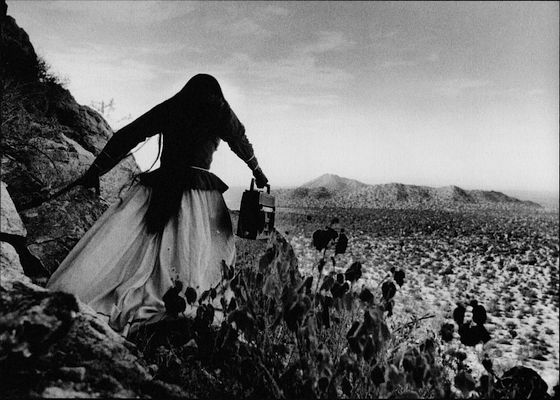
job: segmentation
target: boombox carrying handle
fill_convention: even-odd
[[[255,180],[253,177],[251,180],[250,187],[250,191],[252,191],[254,190]],[[267,193],[270,194],[270,184],[267,184],[265,185],[267,189]]]

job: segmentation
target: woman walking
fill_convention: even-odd
[[[222,180],[208,170],[220,140],[226,141],[233,152],[244,161],[253,172],[258,187],[264,187],[268,181],[260,168],[244,129],[222,94],[219,83],[211,75],[199,74],[189,80],[179,93],[158,105],[114,134],[79,183],[88,188],[98,184],[99,177],[110,170],[133,148],[148,137],[161,133],[163,140],[160,166],[157,170],[139,175],[139,182],[135,182],[120,201],[109,208],[76,245],[51,277],[47,285],[49,289],[69,292],[108,318],[111,327],[126,334],[131,324],[147,322],[165,313],[163,296],[176,280],[201,292],[215,286],[221,280],[221,260],[232,266],[235,256],[235,247],[230,216],[221,194],[229,188]]]

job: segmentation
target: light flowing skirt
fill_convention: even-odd
[[[122,202],[111,206],[75,246],[48,281],[47,288],[72,293],[99,313],[107,316],[110,326],[120,333],[127,333],[131,323],[153,321],[166,314],[162,297],[178,278],[183,284],[184,289],[189,286],[195,288],[198,294],[214,286],[221,281],[221,260],[233,266],[235,255],[235,245],[229,212],[220,192],[216,190],[185,190],[178,213],[168,221],[162,234],[149,234],[145,225],[144,216],[148,208],[151,189],[138,183],[133,185],[125,195]]]

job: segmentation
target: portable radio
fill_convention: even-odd
[[[275,212],[275,197],[270,194],[270,185],[266,184],[267,192],[254,189],[254,179],[251,179],[250,190],[245,190],[242,196],[237,229],[237,236],[248,239],[268,239],[274,230]]]

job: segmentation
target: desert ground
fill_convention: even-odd
[[[532,368],[539,372],[550,388],[557,384],[559,374],[558,213],[542,211],[507,211],[483,210],[462,212],[377,209],[298,209],[278,208],[276,228],[288,238],[294,249],[303,275],[310,274],[322,254],[312,246],[312,233],[327,226],[335,216],[339,219],[338,228],[344,228],[349,239],[348,252],[335,256],[336,267],[331,261],[322,273],[327,274],[333,269],[342,273],[353,261],[361,261],[365,271],[355,288],[368,287],[375,288],[392,267],[405,269],[407,279],[397,295],[393,323],[429,315],[435,316],[419,323],[416,334],[421,336],[423,330],[437,331],[443,323],[452,321],[452,312],[458,302],[465,304],[474,298],[488,310],[488,326],[492,339],[484,345],[480,344],[475,348],[459,345],[466,354],[474,376],[484,372],[479,360],[486,354],[493,360],[496,370],[502,372],[517,364]],[[327,258],[334,254],[334,250],[328,250]]]

